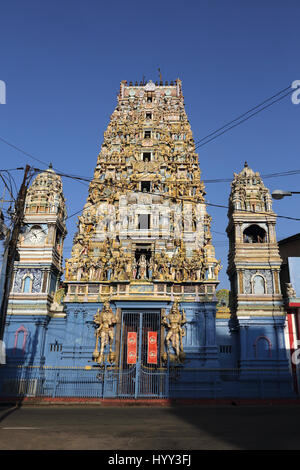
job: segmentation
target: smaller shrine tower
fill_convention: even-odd
[[[266,368],[270,371],[270,381],[280,368],[282,374],[288,374],[287,358],[284,340],[285,315],[280,288],[279,277],[281,263],[275,231],[276,215],[272,209],[272,199],[269,191],[264,185],[259,173],[253,171],[246,162],[244,167],[239,174],[234,174],[229,201],[229,223],[227,229],[229,240],[228,271],[231,287],[230,305],[232,316],[232,329],[239,334],[239,350],[237,360],[237,364],[241,371],[241,380],[249,378],[251,372],[253,377],[253,368],[264,370],[264,377]],[[284,386],[284,379],[280,386]]]
[[[282,315],[282,298],[279,283],[279,275],[281,263],[275,232],[276,216],[272,209],[272,200],[269,192],[262,182],[259,173],[255,172],[245,163],[243,170],[238,174],[234,174],[234,179],[231,185],[231,192],[229,202],[229,223],[227,229],[229,240],[228,273],[231,284],[231,307],[236,316],[240,318],[247,316],[251,313],[261,314]]]
[[[14,264],[14,271],[7,313],[5,341],[8,350],[12,351],[12,357],[17,358],[18,354],[14,350],[20,350],[25,361],[27,347],[33,349],[33,337],[40,348],[42,342],[38,338],[43,328],[39,329],[38,326],[46,326],[49,321],[49,317],[53,316],[51,309],[55,293],[59,287],[60,279],[63,273],[62,265],[63,257],[63,244],[66,233],[65,220],[66,216],[65,201],[62,190],[62,180],[54,171],[51,164],[49,169],[37,175],[27,193],[25,207],[25,212],[23,228],[18,241],[18,258]]]

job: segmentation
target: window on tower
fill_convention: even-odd
[[[151,153],[149,152],[143,152],[143,156],[142,158],[144,162],[149,162],[151,159]]]
[[[255,294],[259,295],[264,294],[266,293],[266,289],[265,282],[264,278],[260,275],[255,275],[252,280],[252,293]]]
[[[32,281],[30,277],[31,276],[26,276],[23,280],[23,292],[26,293],[30,293],[31,291]]]
[[[141,184],[141,191],[144,192],[150,192],[151,186],[151,182],[149,181],[142,181]]]
[[[265,230],[261,227],[255,224],[253,224],[246,228],[243,233],[243,242],[246,243],[266,243],[267,241],[267,235]]]
[[[141,230],[145,230],[150,229],[150,214],[139,214],[138,217],[138,229]]]
[[[148,130],[144,132],[144,138],[149,139],[151,138],[151,131]]]

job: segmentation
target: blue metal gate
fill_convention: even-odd
[[[167,389],[168,385],[166,368],[162,367],[160,356],[160,311],[148,310],[143,311],[122,311],[122,324],[120,344],[119,371],[119,375],[117,395],[120,397],[166,397],[168,393]],[[148,332],[153,332],[157,334],[157,358],[156,363],[151,363],[148,356]],[[135,333],[136,343],[136,360],[133,364],[128,362],[128,333]]]

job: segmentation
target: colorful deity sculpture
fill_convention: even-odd
[[[180,312],[177,299],[175,300],[173,305],[168,315],[169,316],[163,315],[162,318],[162,323],[168,331],[166,335],[165,341],[169,356],[172,360],[172,353],[171,346],[175,354],[175,361],[182,361],[184,358],[183,343],[182,339],[185,335],[185,331],[182,326],[186,323],[186,316],[184,310],[182,310],[182,315]]]
[[[98,326],[95,332],[96,340],[95,351],[94,349],[93,357],[94,361],[101,365],[105,363],[105,353],[104,355],[105,348],[108,344],[109,348],[108,361],[112,363],[115,361],[115,354],[112,349],[114,340],[114,327],[117,322],[117,319],[112,310],[110,306],[110,303],[107,299],[104,303],[102,311],[99,309],[94,317],[94,321]],[[98,345],[100,341],[100,350],[99,352]]]

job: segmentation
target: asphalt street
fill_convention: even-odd
[[[247,450],[275,450],[300,449],[300,406],[285,405],[277,406],[210,406],[138,407],[64,406],[26,406],[17,407],[11,406],[0,406],[0,450],[155,450],[220,450],[224,449]]]

